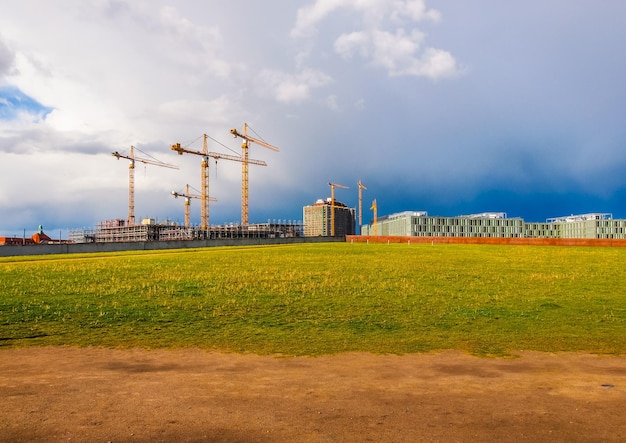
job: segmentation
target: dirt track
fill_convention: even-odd
[[[458,441],[626,441],[626,358],[602,357],[580,354],[521,353],[518,359],[481,359],[455,352],[400,356],[352,354],[315,358],[282,358],[212,353],[195,350],[160,351],[59,348],[0,350],[0,442],[64,441],[135,442],[141,441],[320,442],[369,441],[373,442]]]

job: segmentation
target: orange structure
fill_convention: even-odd
[[[190,226],[190,201],[192,198],[199,199],[203,199],[206,197],[203,195],[198,195],[190,194],[189,188],[189,184],[187,184],[186,189],[184,193],[180,193],[172,190],[171,194],[176,198],[181,197],[185,198],[185,226],[188,227]],[[218,200],[212,197],[208,197],[208,200],[212,201],[216,201]],[[204,217],[206,213],[206,209],[202,216]]]
[[[335,196],[334,192],[336,187],[338,188],[349,189],[347,186],[329,182],[328,184],[331,188],[331,236],[335,236]]]
[[[201,198],[201,225],[202,229],[208,229],[210,226],[209,203],[209,189],[208,158],[211,157],[217,160],[222,159],[241,162],[250,163],[257,165],[266,166],[266,162],[250,159],[245,160],[241,157],[213,152],[208,152],[207,141],[208,135],[204,133],[203,142],[203,147],[202,151],[196,151],[183,148],[180,143],[173,144],[170,149],[178,152],[179,156],[185,153],[202,156],[201,171],[201,179],[202,183]]]
[[[134,204],[134,178],[135,162],[137,161],[142,163],[175,169],[179,169],[179,167],[156,160],[152,160],[144,158],[136,157],[134,153],[135,147],[131,145],[129,155],[123,155],[116,151],[111,154],[118,159],[124,158],[129,160],[129,196],[128,225],[131,226],[135,225]]]
[[[243,128],[243,133],[239,133],[236,129],[231,129],[231,134],[235,137],[239,137],[243,139],[242,148],[242,204],[241,208],[242,222],[242,226],[248,226],[248,202],[249,182],[248,165],[250,162],[248,156],[248,142],[253,142],[274,151],[278,151],[280,149],[259,139],[252,137],[247,134],[248,125],[245,122]]]

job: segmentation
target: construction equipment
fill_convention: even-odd
[[[375,198],[372,202],[372,207],[371,205],[370,210],[373,210],[374,215],[373,226],[373,235],[376,236],[377,236],[377,203]]]
[[[233,161],[244,162],[243,158],[236,156],[208,151],[207,141],[208,135],[203,133],[203,147],[202,151],[194,151],[182,147],[180,143],[172,144],[171,150],[177,151],[179,155],[183,155],[185,153],[202,156],[201,171],[201,180],[202,184],[201,195],[201,229],[207,229],[210,225],[209,202],[209,187],[208,158],[211,157],[216,160],[223,159]],[[246,162],[253,164],[263,166],[268,166],[264,161],[249,159]]]
[[[181,197],[185,198],[185,227],[190,227],[190,200],[193,198],[200,199],[204,198],[200,195],[190,194],[189,189],[189,185],[187,183],[186,188],[184,193],[180,193],[172,190],[171,194],[176,198]],[[218,200],[212,197],[207,197],[211,201],[216,201]]]
[[[134,204],[134,178],[135,162],[137,162],[174,169],[179,169],[179,167],[174,165],[168,164],[155,159],[154,160],[137,157],[134,154],[135,147],[131,145],[129,155],[123,155],[116,151],[111,154],[118,159],[123,158],[130,160],[129,167],[129,203],[128,218],[127,222],[129,226],[135,225]]]
[[[363,183],[359,180],[357,184],[358,186],[358,193],[359,213],[359,234],[361,229],[362,223],[362,190],[367,190],[366,186],[362,184]]]
[[[248,142],[252,142],[274,151],[279,151],[279,148],[276,147],[256,138],[251,137],[247,133],[248,124],[244,123],[243,130],[243,134],[239,133],[236,129],[231,129],[230,132],[234,137],[239,137],[243,139],[242,148],[242,205],[241,210],[242,226],[248,226],[248,201],[249,183],[248,164],[251,163],[248,157]]]
[[[331,236],[335,237],[335,199],[334,195],[335,191],[335,187],[339,188],[348,189],[350,189],[346,186],[329,182],[328,184],[331,188]]]

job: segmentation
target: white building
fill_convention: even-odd
[[[545,222],[526,222],[521,218],[508,218],[505,212],[490,212],[452,217],[444,217],[430,216],[424,211],[406,211],[378,218],[376,226],[376,235],[387,236],[460,237],[507,238],[586,238],[619,239],[626,238],[626,220],[614,220],[611,214],[587,214],[553,218],[549,219]],[[373,235],[374,231],[373,223],[362,226],[362,235]]]

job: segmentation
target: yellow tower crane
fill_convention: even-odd
[[[129,155],[123,155],[116,151],[111,154],[118,159],[124,158],[129,160],[129,201],[128,218],[127,222],[129,226],[135,225],[134,204],[134,178],[135,162],[137,162],[174,169],[179,169],[179,167],[171,164],[165,163],[155,159],[154,160],[138,157],[136,157],[134,153],[135,147],[131,145]]]
[[[370,210],[373,210],[374,219],[373,222],[373,235],[376,236],[377,236],[377,203],[375,198],[372,202],[372,207],[371,205]]]
[[[359,213],[359,221],[358,219],[359,227],[359,234],[361,229],[362,223],[362,190],[367,190],[367,187],[359,180],[357,184],[358,186],[358,193]]]
[[[328,184],[331,188],[331,236],[335,237],[335,196],[334,198],[335,191],[335,187],[339,188],[348,189],[350,189],[346,186],[329,182]]]
[[[244,123],[243,130],[243,134],[238,132],[236,129],[231,129],[230,132],[234,137],[239,137],[243,139],[242,148],[242,203],[241,210],[242,226],[248,226],[248,203],[249,183],[248,164],[252,162],[248,159],[248,142],[253,142],[271,150],[279,152],[279,148],[276,147],[256,138],[251,137],[247,133],[248,124]]]
[[[207,140],[208,136],[204,133],[203,138],[203,151],[195,151],[184,148],[178,143],[172,145],[171,150],[177,151],[179,155],[183,155],[185,153],[202,156],[201,171],[201,180],[202,184],[201,195],[201,225],[202,229],[206,229],[210,226],[209,201],[209,185],[208,158],[210,157],[216,160],[223,159],[231,161],[244,162],[243,158],[237,156],[213,152],[208,152]],[[253,164],[263,166],[268,166],[264,161],[249,159],[246,162]]]
[[[190,227],[190,199],[194,198],[197,199],[202,199],[203,197],[199,195],[190,194],[189,189],[189,184],[187,184],[186,189],[184,193],[180,193],[172,190],[171,194],[176,198],[181,197],[185,198],[185,227]],[[207,197],[211,201],[216,201],[218,200],[212,197]]]

